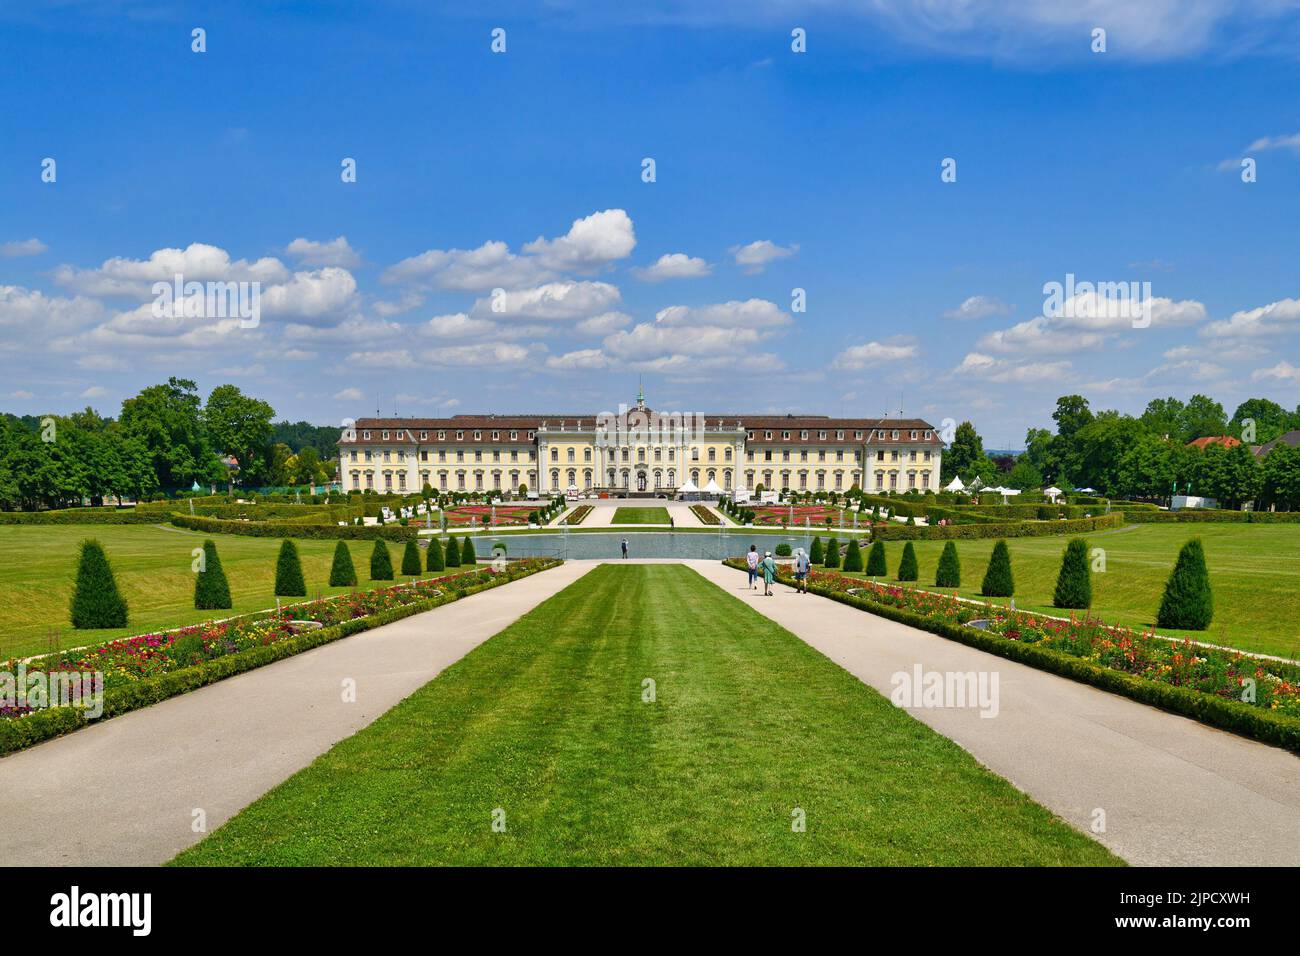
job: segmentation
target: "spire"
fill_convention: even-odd
[[[645,409],[645,400],[643,387],[641,377],[638,375],[638,392],[637,405],[639,409]]]

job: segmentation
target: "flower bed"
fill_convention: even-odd
[[[689,509],[704,525],[711,526],[719,526],[723,524],[722,520],[716,512],[706,506],[698,504],[692,504]]]
[[[102,672],[105,719],[341,638],[558,565],[554,558],[527,558],[511,562],[501,571],[486,567],[394,586],[283,606],[279,612],[262,612],[186,627],[174,631],[146,634],[26,660],[26,673]],[[21,709],[0,715],[0,755],[84,726],[88,720],[76,707],[52,707],[35,710]],[[0,671],[15,672],[20,661],[14,658],[0,665]],[[299,622],[311,622],[321,627],[306,630]]]
[[[1300,752],[1300,666],[1202,646],[1189,640],[1173,642],[1146,631],[1108,625],[1094,618],[1064,620],[991,604],[978,604],[937,593],[861,580],[832,572],[813,570],[808,577],[810,591],[995,653],[1213,724]],[[778,578],[787,584],[793,581],[787,570],[778,568]],[[743,561],[727,560],[729,566],[744,569]],[[1253,701],[1246,691],[1253,683]]]
[[[838,526],[841,519],[842,509],[831,506],[815,504],[790,506],[770,505],[753,507],[755,526],[779,526],[804,527],[806,522],[814,528],[825,528],[828,520],[834,526]],[[849,515],[844,520],[851,525],[852,519]]]
[[[564,520],[564,524],[568,526],[575,526],[581,524],[593,510],[593,506],[587,505],[582,505],[573,509]]]
[[[491,517],[493,526],[526,526],[529,522],[529,514],[540,510],[531,506],[483,505],[458,505],[444,510],[448,528],[482,527],[484,515]]]

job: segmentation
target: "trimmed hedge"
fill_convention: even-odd
[[[86,540],[81,543],[76,577],[70,610],[71,625],[77,629],[96,629],[125,627],[128,619],[128,605],[118,590],[112,570],[106,555],[98,541]]]
[[[863,569],[863,560],[859,543],[856,537],[851,537],[849,541],[844,559],[843,570],[847,572],[861,572]]]
[[[1212,591],[1202,543],[1199,538],[1194,538],[1183,546],[1168,580],[1156,618],[1157,626],[1174,629],[1207,630],[1213,616]]]
[[[369,576],[371,580],[389,581],[394,580],[394,575],[391,557],[386,543],[382,540],[376,540],[371,555]]]
[[[1087,609],[1091,607],[1092,593],[1087,544],[1083,538],[1074,538],[1068,544],[1062,558],[1062,562],[1054,592],[1053,604],[1056,608],[1069,609]]]
[[[212,609],[232,609],[233,603],[228,581],[221,564],[215,543],[210,539],[204,541],[203,547],[204,557],[203,569],[196,576],[194,600],[194,607],[201,610]]]
[[[299,555],[295,543],[291,540],[287,540],[282,543],[277,560],[275,584],[275,596],[306,596],[307,592]]]
[[[918,563],[913,542],[909,540],[905,543],[898,571],[897,580],[902,581],[917,581],[919,577]]]
[[[960,562],[955,543],[950,540],[945,544],[938,563],[935,582],[936,587],[949,588],[959,588],[961,579],[961,571]]]
[[[357,587],[357,576],[347,543],[341,540],[336,545],[329,578],[329,586],[334,587]]]
[[[401,567],[401,573],[405,576],[419,576],[422,572],[422,562],[418,546],[414,540],[408,540],[403,555]]]
[[[109,719],[300,653],[401,619],[560,565],[559,559],[542,558],[540,566],[513,572],[507,569],[484,583],[444,593],[427,601],[414,603],[316,630],[307,631],[292,638],[203,662],[197,665],[138,681],[105,693],[103,714],[95,722]],[[18,718],[0,719],[0,756],[79,729],[93,722],[77,707],[56,707],[43,709]]]
[[[1046,521],[1024,521],[1005,523],[923,526],[890,525],[873,529],[875,538],[888,540],[925,539],[978,539],[1020,537],[1034,537],[1089,533],[1121,527],[1126,523],[1124,515],[1114,511],[1110,514],[1085,519]]]
[[[441,571],[445,569],[442,545],[436,536],[435,536],[430,538],[426,556],[428,571]]]
[[[809,581],[808,591],[867,612],[927,631],[995,655],[1081,682],[1112,693],[1300,754],[1300,719],[1283,716],[1242,702],[1223,698],[1182,687],[1146,680],[1050,649],[1010,640],[972,627],[932,620],[907,610],[874,603],[865,598],[825,588]],[[744,566],[733,559],[723,563],[734,568]]]
[[[866,571],[867,575],[883,577],[888,574],[884,542],[878,539],[873,542],[866,565]]]
[[[165,520],[165,516],[141,512],[131,508],[114,509],[106,508],[83,508],[30,512],[0,512],[0,525],[51,525],[74,524],[155,524]]]
[[[981,594],[987,597],[1011,597],[1014,593],[1014,579],[1008,546],[1004,540],[999,540],[995,545],[982,583]]]
[[[472,539],[468,537],[464,537],[461,542],[460,555],[460,560],[462,565],[474,565],[477,561],[477,554]]]
[[[454,537],[449,536],[447,542],[444,554],[444,563],[447,568],[459,567],[461,563],[459,547]]]
[[[177,527],[209,533],[235,534],[248,536],[307,539],[347,539],[403,541],[409,539],[418,539],[420,528],[414,525],[353,525],[276,523],[263,521],[244,521],[209,518],[172,513],[171,524]]]
[[[1300,512],[1240,511],[1221,509],[1185,509],[1177,511],[1141,510],[1132,510],[1126,509],[1122,512],[1126,521],[1130,523],[1191,523],[1210,522],[1233,523],[1293,523],[1300,522]]]

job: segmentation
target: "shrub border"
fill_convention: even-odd
[[[1142,679],[1053,650],[1008,640],[970,627],[930,619],[906,610],[876,603],[864,598],[827,588],[810,581],[807,585],[808,591],[869,613],[911,626],[992,654],[1098,688],[1224,730],[1300,754],[1300,720],[1271,713],[1238,701],[1231,701],[1197,691]],[[737,570],[745,569],[731,559],[722,563]],[[781,582],[790,583],[788,575]]]
[[[541,558],[542,565],[521,572],[507,571],[484,583],[463,588],[450,588],[436,597],[300,634],[288,639],[221,657],[105,692],[102,716],[91,720],[78,708],[67,707],[46,708],[22,717],[0,720],[0,757],[88,726],[275,662],[324,645],[452,602],[466,596],[497,587],[561,565],[559,558]]]

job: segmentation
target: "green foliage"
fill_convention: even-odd
[[[1213,616],[1213,601],[1210,581],[1201,539],[1192,539],[1183,546],[1168,580],[1156,619],[1157,626],[1176,629],[1195,630],[1207,630]]]
[[[285,540],[282,544],[277,558],[275,592],[276,596],[306,596],[307,591],[299,554],[295,543],[291,540]]]
[[[918,563],[913,543],[909,540],[905,544],[900,562],[897,579],[901,581],[917,581],[919,577]]]
[[[441,545],[436,535],[431,537],[429,542],[426,559],[426,567],[428,571],[435,572],[439,572],[445,570],[443,550]]]
[[[956,588],[960,586],[961,578],[960,560],[954,542],[949,540],[944,547],[939,560],[935,580],[936,587],[949,588]]]
[[[838,568],[840,565],[840,554],[838,541],[834,538],[830,538],[827,543],[824,561],[824,566],[828,568]]]
[[[1069,542],[1063,556],[1062,563],[1055,589],[1053,603],[1055,607],[1066,609],[1085,609],[1091,607],[1092,595],[1088,554],[1086,540],[1076,537]]]
[[[370,580],[394,580],[394,573],[391,558],[387,545],[383,540],[376,540],[370,560]]]
[[[460,558],[462,565],[474,565],[477,560],[475,548],[472,541],[468,536],[462,539],[460,554]]]
[[[233,603],[228,581],[224,571],[214,542],[209,539],[204,542],[203,549],[204,555],[202,569],[196,576],[194,599],[194,607],[201,610],[214,609],[230,609]]]
[[[888,574],[884,541],[877,539],[873,543],[869,553],[866,565],[866,573],[874,577],[883,577]]]
[[[110,564],[99,542],[91,539],[81,543],[77,574],[71,604],[71,622],[73,627],[79,629],[117,628],[126,626],[129,606],[119,593]]]
[[[447,568],[455,568],[461,565],[460,549],[455,538],[450,535],[447,541],[444,558],[444,563]]]
[[[1014,581],[1009,551],[1005,540],[999,540],[995,545],[982,583],[981,594],[987,597],[1011,597],[1014,593]]]
[[[356,586],[358,582],[356,572],[346,541],[338,540],[334,554],[328,583],[332,587]]]
[[[776,545],[774,552],[776,556],[787,557],[792,554],[792,549],[790,544],[786,542],[781,542]]]
[[[863,560],[858,540],[855,538],[851,538],[848,543],[844,559],[843,570],[847,572],[861,572],[863,569]]]
[[[811,564],[815,565],[822,564],[825,559],[824,545],[819,536],[814,536],[810,547],[809,558]]]
[[[406,576],[417,576],[421,574],[422,568],[422,561],[417,543],[413,540],[408,540],[403,555],[401,569],[401,573]]]

